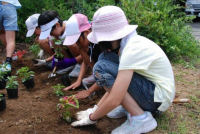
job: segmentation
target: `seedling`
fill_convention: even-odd
[[[40,46],[38,44],[34,44],[30,46],[29,49],[31,52],[32,54],[33,52],[34,57],[36,57],[37,58],[40,51]]]
[[[63,119],[69,123],[71,122],[71,117],[70,108],[79,108],[79,104],[78,99],[75,99],[77,98],[73,95],[71,96],[66,96],[62,98],[59,99],[59,102],[61,103],[57,104],[57,110],[63,110],[62,117]]]
[[[56,45],[62,45],[62,40],[56,39],[54,39],[55,46]]]
[[[12,76],[8,77],[8,80],[6,85],[6,89],[18,89],[18,84],[19,86],[17,79],[16,81],[17,77],[18,76]]]
[[[5,95],[2,93],[0,93],[0,111],[3,111],[6,107],[6,102]]]
[[[31,72],[27,66],[25,67],[20,68],[17,72],[17,75],[21,78],[23,83],[28,80],[29,80],[34,77],[34,73],[35,74],[32,70]]]
[[[61,47],[57,47],[55,50],[56,55],[54,56],[59,59],[63,59],[64,57],[63,53],[62,52],[62,48]]]
[[[58,84],[54,86],[51,87],[54,89],[54,93],[57,94],[55,95],[59,97],[64,96],[64,92],[63,94],[62,89],[66,87],[60,84]]]
[[[2,95],[4,94],[0,93],[0,101],[2,101],[4,96]]]
[[[3,71],[0,70],[0,89],[4,89],[6,85],[6,78],[5,78],[7,74],[7,72]]]
[[[18,84],[19,86],[17,79],[16,81],[17,77],[18,76],[11,76],[9,77],[8,78],[8,82],[7,80],[6,88],[8,96],[8,98],[17,98],[18,96]]]

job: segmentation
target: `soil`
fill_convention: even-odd
[[[0,91],[6,94],[6,101],[7,105],[6,109],[2,112],[0,112],[0,134],[63,134],[61,133],[70,134],[107,134],[111,132],[115,128],[125,121],[125,118],[119,119],[109,119],[106,117],[98,121],[97,125],[78,128],[74,128],[69,124],[64,121],[60,118],[60,113],[55,109],[59,99],[53,92],[52,86],[58,84],[56,83],[61,83],[61,76],[56,77],[54,78],[48,79],[48,75],[52,72],[46,68],[42,67],[33,67],[32,56],[29,52],[20,60],[13,62],[13,70],[12,75],[15,75],[16,70],[24,66],[28,66],[32,71],[35,71],[35,87],[29,91],[27,91],[24,85],[19,81],[20,85],[19,86],[18,99],[8,99],[8,97],[5,89]],[[85,99],[79,101],[80,105],[80,109],[73,109],[72,112],[73,115],[78,111],[87,109],[97,103],[100,98],[103,94],[103,92],[99,92],[92,97]],[[184,91],[182,92],[184,85],[183,83],[177,83],[178,95],[184,97],[193,91]],[[16,49],[24,49],[28,50],[28,44],[18,44]],[[77,90],[72,90],[64,93],[66,95],[70,95],[74,94],[79,90],[84,90],[81,88]],[[195,73],[187,77],[186,80],[193,79],[189,77],[194,77],[199,72],[191,72]],[[2,61],[3,56],[5,52],[0,53],[0,61]],[[176,74],[180,67],[174,68],[175,74]],[[72,120],[75,120],[74,116]],[[188,72],[188,70],[185,71]]]

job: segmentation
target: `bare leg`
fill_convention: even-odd
[[[132,98],[128,92],[127,92],[125,96],[124,95],[124,100],[123,98],[121,105],[132,115],[130,116],[140,115],[144,113],[144,112],[134,99]],[[112,90],[104,87],[106,90],[106,91],[110,92],[108,91]],[[102,99],[101,103],[103,101]]]
[[[137,103],[130,95],[131,94],[127,93],[124,98],[122,102],[122,106],[132,115],[130,116],[140,115],[144,113],[144,111],[142,109]]]
[[[15,45],[15,31],[7,31],[5,32],[7,45],[6,48],[6,57],[12,57],[13,51],[14,53]]]

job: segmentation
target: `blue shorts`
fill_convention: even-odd
[[[17,17],[17,13],[16,8],[14,5],[8,3],[8,4],[1,5],[3,4],[0,2],[0,30],[4,29],[6,31],[18,31]]]
[[[138,104],[144,111],[148,111],[154,113],[158,111],[157,109],[160,105],[161,103],[154,102],[154,94],[155,86],[152,82],[148,80],[143,76],[135,72],[134,71],[133,77],[129,86],[128,91],[128,92],[134,99]],[[98,60],[94,66],[93,70],[93,74],[95,78],[97,85],[104,87],[111,88],[113,85],[115,81],[116,77],[118,73],[119,60],[119,56],[117,54],[113,53],[101,53],[98,59]]]

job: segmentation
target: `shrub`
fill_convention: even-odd
[[[139,34],[144,36],[152,40],[158,44],[166,53],[170,59],[174,60],[174,61],[179,59],[186,58],[192,59],[193,58],[197,58],[197,56],[200,56],[200,48],[197,41],[195,39],[191,34],[191,28],[189,28],[185,23],[191,21],[192,18],[188,17],[187,18],[183,12],[175,12],[180,8],[178,5],[174,5],[173,1],[171,0],[155,0],[157,1],[147,0],[143,1],[139,0],[133,0],[135,1],[127,0],[122,0],[122,7],[126,14],[131,24],[136,24],[139,26],[137,30]]]

